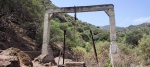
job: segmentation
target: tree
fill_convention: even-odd
[[[126,35],[125,39],[125,43],[132,45],[133,45],[133,47],[137,46],[138,45],[138,41],[142,38],[142,32],[141,32],[137,30],[138,31],[134,31]]]
[[[84,31],[81,35],[82,39],[86,41],[87,43],[90,39],[89,35],[90,37],[89,31]]]

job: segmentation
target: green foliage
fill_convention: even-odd
[[[105,65],[104,63],[104,67],[112,67],[112,65],[110,59],[107,59]]]
[[[78,32],[82,33],[84,31],[82,27],[78,27],[77,30]]]
[[[104,67],[105,66],[111,66],[111,62],[110,64],[109,61],[107,61],[109,58],[109,54],[108,56],[109,52],[109,42],[105,41],[105,42],[100,41],[96,43],[97,56],[99,61],[100,66]],[[83,61],[89,64],[86,65],[89,67],[100,67],[96,65],[93,65],[96,63],[95,56],[92,44],[91,44],[87,42],[85,43],[87,43],[86,46],[86,51],[88,49],[87,53],[84,55],[84,60]]]
[[[75,52],[79,54],[83,54],[82,55],[86,54],[86,52],[85,48],[78,46],[72,49],[74,53]],[[82,53],[79,53],[80,52]]]
[[[105,41],[106,42],[100,41],[96,43],[97,54],[98,52],[99,56],[100,57],[106,58],[107,57],[108,58],[109,57],[108,52],[109,54],[109,42]]]
[[[148,23],[144,23],[139,25],[133,26],[129,26],[128,29],[127,27],[125,31],[121,31],[117,32],[118,38],[118,40],[119,44],[118,44],[120,49],[123,54],[127,55],[128,58],[130,56],[131,58],[132,56],[131,61],[137,64],[142,63],[149,65],[150,64],[150,60],[149,57],[150,59],[149,55],[150,57],[149,50],[150,52],[149,48],[150,50],[149,45],[149,39],[150,41],[149,33],[148,33],[150,30],[150,24]],[[124,57],[126,57],[125,55]]]
[[[84,39],[87,43],[90,39],[90,32],[88,31],[83,31],[85,32],[81,33],[81,37],[83,38],[83,41]]]
[[[61,28],[59,29],[66,30],[68,27],[69,26],[65,23],[61,23],[59,27]]]
[[[41,46],[43,39],[42,35],[43,37],[43,23],[40,28],[38,28],[36,39],[36,43],[38,44],[37,47],[40,48],[42,47],[42,44]]]
[[[72,48],[72,50],[74,55],[77,61],[80,59],[80,60],[83,59],[84,55],[86,54],[86,52],[85,48],[78,46],[74,48]]]
[[[139,31],[134,31],[126,35],[125,39],[125,43],[133,45],[133,47],[137,45],[138,45],[138,41],[142,38],[142,33]]]
[[[20,24],[25,25],[23,23],[28,22],[36,22],[34,21],[38,22],[43,20],[43,14],[45,11],[44,7],[41,2],[40,0],[1,0],[0,3],[0,8],[1,8],[0,12],[3,16],[4,13],[4,15],[9,14],[16,15],[16,13],[19,17],[20,18],[16,20],[20,21],[17,23]],[[18,23],[21,22],[22,22],[22,23]]]
[[[150,23],[145,23],[138,25],[134,26],[132,25],[124,29],[126,30],[122,31],[118,31],[117,34],[118,38],[117,36],[118,40],[118,42],[123,43],[125,43],[129,45],[133,45],[134,48],[137,44],[138,46],[138,42],[143,36],[141,35],[146,34],[148,34],[150,30]]]
[[[128,55],[132,53],[133,51],[132,45],[122,44],[123,43],[118,43],[118,45],[120,49],[124,54]]]
[[[84,26],[84,28],[82,29],[86,30],[90,30],[90,27],[88,26]]]
[[[45,10],[44,4],[40,1],[42,0],[0,0],[0,9],[1,7],[0,13],[0,17],[3,16],[10,16],[10,21],[11,21],[16,24],[20,27],[24,29],[22,30],[26,30],[26,32],[25,32],[27,36],[29,36],[31,39],[36,40],[37,43],[40,44],[42,43],[42,32],[43,34],[42,29],[43,29],[42,26],[43,18],[45,17],[43,17]],[[48,2],[50,1],[48,0],[47,0]]]
[[[87,52],[91,51],[92,47],[92,43],[91,45],[88,41],[87,43],[86,41],[85,46],[86,44],[85,48]]]
[[[60,24],[54,20],[51,20],[50,34],[51,42],[62,41],[63,41],[63,29],[62,31],[59,27]]]
[[[90,30],[94,31],[93,32],[94,40],[95,41],[98,52],[98,56],[100,60],[108,58],[108,46],[109,48],[108,42],[98,42],[101,41],[109,41],[109,32],[107,31],[101,30],[100,28],[88,23],[84,22],[84,23],[80,20],[76,20],[78,21],[74,22],[74,18],[67,14],[54,14],[50,21],[50,44],[53,48],[54,46],[54,42],[63,42],[63,38],[64,30],[66,30],[66,45],[71,49],[74,54],[76,58],[84,60],[85,59],[81,59],[85,57],[85,58],[89,57],[93,59],[91,60],[94,60],[94,53],[92,47],[90,34]],[[21,18],[17,24],[22,26],[30,32],[31,32],[31,30],[35,31],[35,34],[37,34],[32,36],[36,36],[36,43],[38,43],[39,44],[35,47],[41,48],[42,43],[43,31],[43,25],[44,13],[46,9],[57,7],[47,0],[0,0],[0,9],[1,7],[0,13],[4,14],[8,14],[13,13],[10,15],[15,15],[13,14],[17,13],[19,17],[18,18]],[[15,19],[17,20],[19,19]]]
[[[148,35],[144,35],[143,37],[139,42],[139,46],[138,47],[140,51],[140,55],[142,58],[143,61],[144,59],[144,63],[150,65],[150,32]]]
[[[97,34],[100,41],[110,41],[110,33],[107,31],[103,31],[101,32],[98,34]]]

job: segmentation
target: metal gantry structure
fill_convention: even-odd
[[[114,5],[112,4],[105,4],[103,5],[96,5],[84,6],[68,7],[55,8],[46,10],[44,18],[44,23],[43,38],[42,50],[41,57],[42,59],[47,62],[47,61],[51,61],[54,60],[53,52],[51,46],[49,46],[50,28],[50,21],[49,21],[54,13],[72,13],[85,12],[100,11],[106,11],[104,12],[108,15],[110,23],[110,56],[112,64],[113,66],[113,60],[114,62],[113,56],[115,53],[116,55],[118,51],[118,47],[116,41],[116,27],[115,20]]]

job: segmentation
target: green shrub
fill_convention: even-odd
[[[76,59],[77,60],[82,60],[83,59],[85,54],[86,54],[86,49],[82,47],[76,46],[78,47],[72,48],[72,49],[74,56]]]
[[[139,47],[138,45],[140,52],[139,50],[140,54],[140,55],[142,59],[144,62],[144,64],[146,64],[150,65],[150,32],[149,35],[144,35],[143,37],[139,42]]]
[[[110,59],[107,59],[104,65],[104,67],[112,67],[112,65]]]
[[[123,43],[118,43],[118,45],[120,49],[123,53],[127,55],[131,54],[134,50],[133,51],[132,45],[122,44]]]
[[[130,44],[128,45],[133,45],[133,47],[134,47],[138,45],[138,41],[142,38],[142,35],[141,31],[132,31],[134,32],[130,32],[130,33],[126,35],[125,39],[125,43]]]
[[[66,30],[68,27],[69,26],[65,23],[61,23],[59,27],[61,28],[59,29]]]
[[[78,32],[82,33],[84,31],[83,28],[79,27],[77,29]]]

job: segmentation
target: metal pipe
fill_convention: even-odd
[[[91,36],[92,40],[93,45],[92,43],[94,51],[97,64],[98,62],[98,61],[96,49],[93,37],[92,30],[90,30],[90,31]]]
[[[65,40],[66,30],[64,30],[64,41],[63,52],[63,64],[64,64],[65,52],[66,47],[65,42]]]

